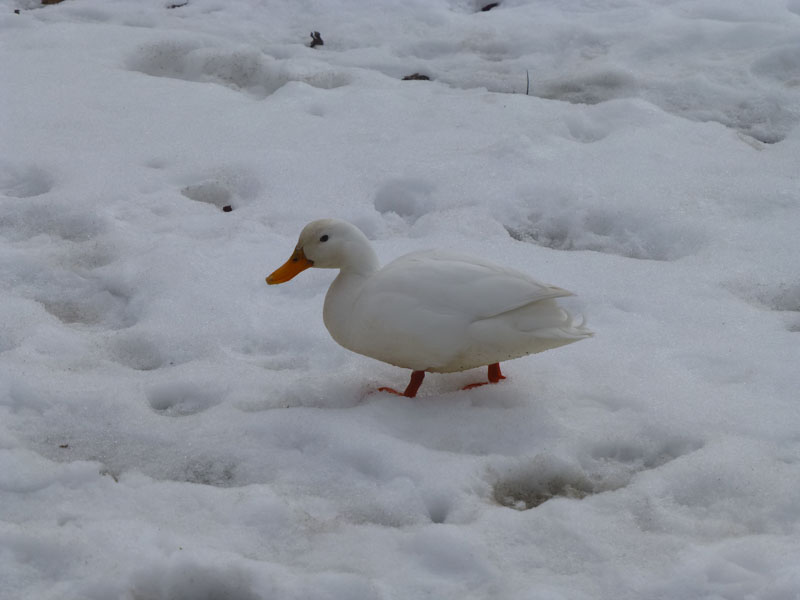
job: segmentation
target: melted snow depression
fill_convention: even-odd
[[[800,0],[295,0],[68,0],[43,7],[38,0],[0,0],[0,575],[2,600],[474,600],[798,599],[800,590]],[[364,231],[383,264],[410,251],[432,247],[479,256],[575,292],[564,304],[587,318],[595,338],[502,364],[505,381],[465,391],[485,370],[429,375],[415,399],[377,390],[405,386],[410,372],[348,351],[333,342],[322,321],[322,304],[334,271],[310,269],[283,286],[268,287],[263,279],[289,257],[306,222],[325,217],[347,219]]]

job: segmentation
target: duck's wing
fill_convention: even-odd
[[[572,295],[570,291],[540,282],[524,273],[478,258],[440,250],[417,251],[401,257],[387,265],[372,277],[366,288],[375,297],[404,296],[406,301],[425,311],[461,317],[466,322],[489,318],[537,301]]]

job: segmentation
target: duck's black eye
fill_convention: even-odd
[[[326,242],[329,238],[328,234],[324,235],[320,238],[320,242]]]

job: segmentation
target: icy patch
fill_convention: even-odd
[[[153,76],[200,82],[212,82],[261,97],[269,96],[289,81],[301,81],[316,88],[329,89],[347,85],[352,81],[348,74],[337,71],[332,71],[317,63],[312,64],[279,60],[265,54],[255,47],[242,45],[234,48],[228,48],[209,46],[195,40],[167,40],[141,47],[128,61],[127,68]]]

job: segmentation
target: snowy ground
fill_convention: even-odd
[[[35,0],[0,0],[0,597],[4,599],[245,600],[754,598],[790,600],[800,593],[800,0],[510,0],[485,13],[475,0],[297,0],[194,0],[171,10],[165,0],[72,0],[39,9]],[[509,379],[497,385],[459,392],[483,372],[430,376],[413,401],[374,391],[381,385],[405,386],[408,372],[348,352],[331,341],[322,323],[322,300],[333,272],[313,270],[280,287],[267,287],[263,278],[288,257],[305,222],[328,215],[353,220],[367,233],[383,261],[418,248],[441,247],[482,255],[576,292],[573,305],[587,316],[596,338],[503,365]],[[309,31],[318,29],[326,45],[309,49]],[[433,81],[400,81],[417,72]]]

